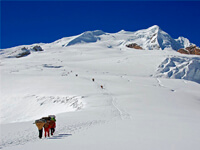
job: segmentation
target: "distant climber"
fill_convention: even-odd
[[[43,128],[44,125],[46,121],[43,119],[38,119],[40,120],[35,120],[35,123],[38,129],[39,133],[39,138],[41,139],[42,138]]]

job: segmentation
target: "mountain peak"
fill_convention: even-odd
[[[146,30],[150,30],[154,32],[157,32],[162,29],[157,25],[154,25],[150,27]]]
[[[118,32],[119,33],[123,33],[127,32],[123,29]]]
[[[96,41],[101,39],[99,36],[103,34],[104,34],[106,33],[101,30],[95,30],[93,31],[87,31],[83,33],[79,36],[74,39],[67,44],[67,46],[74,45],[80,43],[89,43],[96,42]]]
[[[106,33],[101,30],[95,30],[93,31],[89,31],[83,32],[82,36],[83,35],[87,35],[90,34],[91,35],[98,36],[103,34]]]

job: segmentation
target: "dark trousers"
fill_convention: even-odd
[[[44,129],[39,130],[39,138],[42,138],[42,134],[43,130]]]
[[[51,134],[52,136],[55,131],[55,128],[51,128],[50,131],[51,129]]]

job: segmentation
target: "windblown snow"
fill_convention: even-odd
[[[199,84],[200,82],[200,59],[197,57],[193,57],[191,58],[187,57],[173,56],[165,59],[158,68],[157,75],[155,76],[160,77],[172,78],[179,79],[184,79],[198,82]]]
[[[200,97],[199,93],[200,87],[200,57],[195,55],[185,55],[175,52],[179,48],[183,48],[191,45],[188,39],[181,37],[174,39],[157,25],[141,30],[134,32],[122,31],[115,33],[107,33],[99,30],[93,31],[88,31],[76,36],[66,37],[49,44],[42,43],[30,45],[25,45],[1,50],[0,53],[1,60],[0,65],[0,92],[1,97],[0,114],[0,124],[1,128],[0,133],[0,149],[11,150],[26,150],[45,149],[52,150],[56,149],[85,150],[112,150],[130,149],[145,150],[149,149],[158,150],[186,150],[190,149],[195,150],[200,150],[200,132],[199,128],[200,124]],[[39,139],[37,127],[33,124],[34,120],[52,114],[56,114],[57,124],[55,135],[49,138]],[[144,49],[138,50],[126,47],[126,45],[131,43],[136,43]]]

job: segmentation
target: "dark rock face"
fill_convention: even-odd
[[[42,47],[37,45],[33,47],[33,50],[38,51],[43,51]]]
[[[31,54],[32,50],[33,52],[36,51],[34,52],[39,51],[43,51],[42,47],[38,45],[34,46],[34,47],[30,49],[31,48],[22,47],[24,48],[19,49],[17,53],[14,57],[19,58],[27,56],[30,54]]]
[[[20,53],[16,55],[16,58],[20,58],[26,56],[28,56],[30,53],[30,51],[25,48],[22,48]]]
[[[192,46],[187,47],[183,49],[183,48],[178,50],[178,52],[183,54],[187,54],[200,55],[200,48],[195,45],[190,45]]]
[[[142,49],[140,50],[144,49],[138,45],[139,44],[133,43],[131,44],[126,45],[127,47],[137,49]]]

